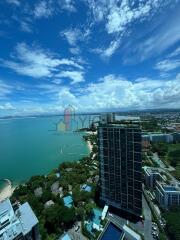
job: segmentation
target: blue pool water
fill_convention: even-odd
[[[93,223],[97,224],[95,225],[100,225],[101,220],[102,210],[94,208],[93,211],[93,217],[90,221],[89,219],[89,222],[86,226],[87,230],[92,234],[93,234]]]
[[[107,228],[101,239],[102,240],[111,240],[109,239],[114,240],[120,240],[123,234],[122,230],[115,226],[114,224],[110,223]]]

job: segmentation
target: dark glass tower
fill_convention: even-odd
[[[142,185],[141,146],[141,131],[139,121],[129,120],[117,121],[113,118],[108,118],[105,120],[101,121],[98,128],[99,162],[100,160],[100,196],[101,200],[110,206],[126,211],[139,217],[142,213]]]

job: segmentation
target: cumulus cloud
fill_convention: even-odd
[[[160,108],[176,107],[176,108],[180,107],[180,101],[179,97],[180,93],[179,84],[180,78],[179,74],[175,79],[169,80],[154,80],[145,78],[137,79],[136,81],[132,82],[119,76],[113,75],[108,75],[98,80],[100,82],[89,84],[85,87],[79,90],[79,93],[74,94],[71,89],[64,89],[59,91],[59,104],[62,104],[62,99],[65,107],[69,104],[76,106],[78,110],[82,111],[86,111],[114,109],[120,110],[135,109]],[[63,96],[64,98],[66,101],[63,100]]]
[[[38,109],[39,108],[39,113],[48,112],[55,112],[60,111],[68,105],[72,105],[79,111],[103,111],[115,109],[117,110],[128,110],[170,108],[180,108],[180,90],[179,85],[180,79],[180,75],[178,75],[173,79],[163,80],[165,79],[155,79],[141,78],[137,79],[133,82],[119,75],[110,74],[101,78],[95,83],[88,83],[75,89],[72,85],[67,86],[59,85],[55,83],[49,83],[49,84],[41,82],[34,89],[33,93],[44,98],[45,95],[49,100],[47,104],[39,106],[38,100],[33,103],[34,110],[36,109],[35,113],[38,113]],[[29,103],[25,103],[24,107],[27,115],[30,110],[33,114],[33,108],[29,108]],[[22,108],[18,110],[22,113]],[[62,74],[66,76],[67,72]]]
[[[34,47],[29,47],[27,44],[23,43],[18,43],[15,49],[15,53],[12,58],[12,60],[4,60],[3,63],[4,66],[9,68],[13,70],[19,74],[24,75],[35,78],[49,78],[55,76],[62,68],[67,67],[75,68],[83,70],[83,66],[73,60],[64,58],[60,59],[53,56],[53,54],[40,48]]]

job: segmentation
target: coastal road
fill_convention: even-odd
[[[152,240],[153,240],[152,233],[151,235],[152,227],[152,218],[151,211],[145,198],[144,199],[144,195],[142,199],[143,211],[145,220],[144,221],[144,235],[145,239]]]

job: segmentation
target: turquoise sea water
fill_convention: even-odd
[[[89,151],[87,145],[82,139],[83,133],[73,132],[59,132],[55,131],[57,122],[59,121],[59,117],[48,117],[44,118],[40,117],[38,118],[12,119],[8,120],[0,120],[0,179],[8,178],[15,184],[17,184],[25,181],[34,175],[46,174],[56,167],[64,161],[70,161],[77,160],[86,155],[88,155]]]

